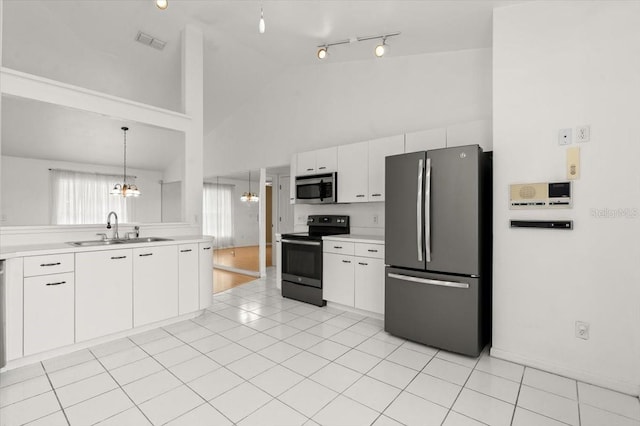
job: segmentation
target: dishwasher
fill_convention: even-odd
[[[6,295],[5,290],[5,280],[4,276],[5,270],[5,264],[4,260],[0,260],[0,368],[4,367],[6,364],[5,326],[6,325],[5,312]]]

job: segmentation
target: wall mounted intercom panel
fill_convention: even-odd
[[[569,180],[564,182],[550,182],[522,184],[514,184],[510,185],[510,209],[545,209],[572,208],[572,185]]]

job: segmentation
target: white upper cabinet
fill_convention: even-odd
[[[411,133],[407,133],[405,136],[405,153],[415,152],[442,148],[446,148],[447,136],[447,128],[437,128],[428,130]]]
[[[392,155],[404,153],[404,135],[398,135],[369,141],[368,166],[368,201],[385,201],[385,157]]]
[[[458,124],[447,127],[446,132],[446,146],[451,147],[478,144],[485,151],[490,151],[493,149],[492,136],[492,124],[490,120],[477,120],[469,122]]]
[[[337,147],[332,147],[315,151],[316,155],[316,173],[319,174],[334,172],[337,170]]]
[[[297,176],[320,174],[334,172],[337,170],[337,146],[313,151],[298,153],[297,158]]]
[[[368,177],[369,179],[368,166],[369,142],[358,143],[340,146],[338,148],[338,178],[337,182],[338,194],[338,203],[364,202],[368,201]]]
[[[297,176],[305,175],[309,175],[316,174],[316,151],[310,151],[308,152],[304,152],[298,153],[297,158]]]

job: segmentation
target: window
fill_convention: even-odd
[[[219,248],[232,247],[234,243],[233,201],[234,185],[204,183],[203,194],[203,233],[215,237],[216,246]]]
[[[52,169],[51,174],[51,223],[57,225],[88,224],[104,223],[110,210],[116,212],[121,223],[134,221],[133,200],[124,197],[110,195],[110,191],[116,183],[121,180],[121,176]]]

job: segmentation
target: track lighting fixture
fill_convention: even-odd
[[[396,36],[402,34],[399,32],[395,32],[393,33],[389,33],[378,35],[373,36],[357,37],[353,38],[324,44],[317,46],[319,49],[317,52],[318,59],[325,59],[327,56],[328,48],[332,46],[344,44],[350,44],[356,42],[379,39],[383,41],[375,47],[374,51],[375,57],[381,57],[385,55],[388,51],[388,47],[389,47],[386,43],[387,38]]]
[[[164,10],[168,8],[168,0],[155,0],[155,3],[158,8],[162,10]]]
[[[261,6],[261,11],[259,23],[259,32],[260,34],[264,34],[266,29],[264,17],[263,13],[263,9]]]

